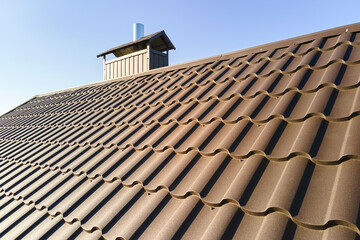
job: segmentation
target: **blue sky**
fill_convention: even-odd
[[[4,113],[29,99],[35,95],[90,83],[102,81],[102,59],[97,59],[96,55],[110,48],[132,40],[132,23],[139,22],[145,24],[145,35],[164,29],[177,49],[170,52],[170,65],[233,51],[348,24],[359,22],[360,1],[234,1],[219,0],[195,1],[162,1],[158,0],[148,1],[133,1],[109,0],[105,1],[65,0],[58,1],[48,0],[0,0],[0,114]]]

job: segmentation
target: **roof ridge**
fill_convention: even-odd
[[[146,72],[135,74],[128,76],[115,79],[91,83],[74,87],[67,88],[42,94],[38,94],[33,97],[42,97],[50,95],[64,92],[69,91],[73,91],[84,87],[95,86],[113,82],[122,81],[133,79],[137,77],[149,75],[151,74],[164,72],[182,68],[183,67],[190,67],[205,63],[212,61],[219,61],[225,59],[231,58],[237,56],[241,54],[251,54],[265,51],[271,49],[283,47],[287,45],[294,45],[303,42],[309,41],[315,38],[324,37],[338,34],[342,34],[355,31],[360,31],[360,22],[357,23],[346,25],[303,35],[278,41],[268,43],[235,51],[222,54],[189,61],[155,69]]]

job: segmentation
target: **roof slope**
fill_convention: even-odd
[[[95,239],[135,238],[156,239],[184,238],[199,239],[235,238],[240,239],[328,239],[359,239],[360,211],[359,207],[360,191],[360,23],[211,58],[154,70],[138,75],[109,82],[103,82],[35,97],[0,118],[0,237],[5,239],[51,237]]]

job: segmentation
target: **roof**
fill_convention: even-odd
[[[187,63],[163,68],[121,79],[102,82],[36,96],[0,118],[0,238],[9,239],[17,238],[138,239],[212,239],[225,238],[248,239],[359,239],[360,213],[360,145],[360,23],[313,34]]]
[[[143,37],[139,39],[110,49],[98,55],[97,56],[97,57],[101,57],[112,53],[117,57],[145,48],[148,42],[152,42],[152,48],[159,51],[165,51],[174,49],[175,51],[175,47],[170,40],[164,31],[163,30]]]

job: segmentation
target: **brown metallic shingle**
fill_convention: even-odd
[[[40,238],[117,239],[169,239],[173,238],[202,239],[234,238],[239,239],[354,239],[359,237],[360,167],[360,93],[360,24],[355,24],[210,58],[155,70],[127,78],[87,85],[72,89],[36,96],[0,118],[0,237],[5,239],[22,238]]]

